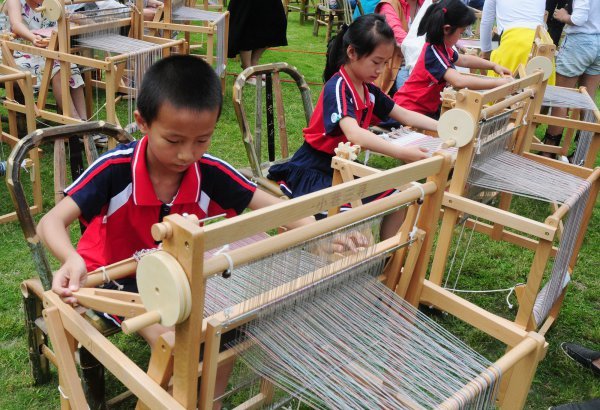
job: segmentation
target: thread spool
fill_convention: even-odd
[[[443,146],[446,147],[462,147],[471,142],[475,131],[475,123],[472,116],[466,110],[455,108],[445,112],[440,118],[438,122],[438,130],[439,138],[444,141]]]
[[[139,262],[137,267],[136,276],[139,294],[147,312],[141,315],[125,320],[122,324],[122,328],[125,333],[130,334],[150,325],[159,324],[169,327],[180,323],[187,319],[191,310],[191,291],[186,274],[175,258],[165,251],[157,251],[143,257]]]
[[[43,13],[46,18],[52,21],[58,21],[62,16],[62,8],[60,2],[57,0],[44,0],[41,7],[36,8],[35,11]]]

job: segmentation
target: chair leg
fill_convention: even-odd
[[[79,350],[79,355],[82,383],[87,401],[91,410],[103,410],[107,408],[105,397],[105,387],[104,366],[86,349],[82,347]]]
[[[23,301],[25,318],[26,331],[28,339],[29,349],[29,360],[33,378],[36,385],[46,384],[51,378],[49,366],[49,362],[42,352],[42,346],[45,345],[47,340],[42,330],[36,324],[36,319],[40,317],[42,312],[42,302],[33,293],[23,297]]]
[[[319,24],[319,20],[321,16],[320,14],[320,10],[317,8],[315,11],[314,19],[313,32],[313,36],[318,36]]]
[[[330,12],[328,16],[327,26],[326,43],[327,44],[328,44],[331,37],[333,25],[333,23],[335,19],[335,14]]]

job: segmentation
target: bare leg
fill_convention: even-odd
[[[74,108],[74,112],[76,111],[79,118],[83,120],[87,120],[88,116],[86,112],[86,107],[84,93],[84,85],[76,88],[70,88],[71,98],[73,102]]]
[[[251,66],[252,66],[252,50],[248,50],[246,51],[240,51],[240,55],[241,65],[242,69],[245,69]]]
[[[593,75],[583,74],[580,82],[580,86],[586,87],[588,93],[593,100],[595,100],[595,95],[600,85],[600,75]]]
[[[384,217],[382,222],[381,231],[380,235],[382,240],[384,240],[396,235],[401,226],[404,221],[406,214],[406,209],[402,209],[395,212]]]
[[[258,49],[252,50],[251,55],[251,65],[258,65],[259,63],[260,58],[266,49],[267,48],[262,48]]]
[[[69,102],[71,109],[72,117],[78,119],[85,120],[88,118],[85,114],[85,104],[83,96],[83,87],[78,87],[80,88],[74,90],[70,90],[69,97]],[[62,105],[62,101],[63,91],[61,86],[60,75],[57,74],[52,77],[52,83],[53,91],[56,101],[58,108],[64,112]],[[72,92],[79,90],[80,95],[77,95],[77,99],[79,99],[80,108],[83,107],[80,112],[77,106],[73,103]]]
[[[561,75],[557,73],[556,77],[556,85],[558,86],[570,88],[575,88],[580,77],[566,77]],[[552,108],[552,116],[556,117],[560,117],[564,118],[567,114],[567,108],[556,108]],[[559,126],[549,126],[546,133],[549,135],[561,135],[563,131],[563,128]]]

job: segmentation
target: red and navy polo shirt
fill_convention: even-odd
[[[119,146],[100,157],[71,185],[65,190],[65,194],[71,197],[81,209],[80,220],[86,227],[77,247],[78,253],[84,258],[88,271],[131,257],[136,251],[157,247],[150,233],[152,225],[162,220],[165,215],[172,213],[196,214],[200,219],[221,214],[231,217],[240,213],[249,205],[257,186],[249,181],[227,163],[210,155],[206,154],[186,171],[172,204],[163,204],[156,196],[148,171],[146,160],[147,136],[140,140]]]
[[[455,49],[446,47],[445,45],[434,45],[426,43],[409,77],[402,87],[396,93],[393,98],[396,104],[409,110],[428,115],[436,113],[441,105],[441,99],[440,94],[446,85],[444,78],[446,71],[450,68],[455,68],[454,64],[458,59],[459,55]]]
[[[371,125],[377,124],[382,120],[386,120],[394,106],[394,102],[374,84],[363,83],[365,97],[368,97],[367,101],[362,101],[343,67],[325,83],[309,124],[303,131],[306,142],[319,151],[334,155],[334,150],[340,142],[348,142],[339,126],[339,121],[344,117],[349,116],[355,119],[361,127],[366,129]]]

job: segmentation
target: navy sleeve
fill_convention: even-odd
[[[344,117],[349,116],[356,119],[355,104],[352,98],[352,94],[345,83],[341,76],[335,74],[325,85],[323,91],[323,118],[325,133],[328,135],[336,135],[340,133],[339,126],[339,121]]]
[[[448,68],[454,68],[447,65],[443,57],[441,56],[439,51],[435,49],[434,45],[428,45],[425,51],[425,67],[427,71],[433,79],[435,79],[438,83],[442,81],[445,74]],[[456,53],[456,59],[458,56]]]
[[[454,46],[453,48],[452,63],[456,63],[459,57],[459,53],[457,49]]]
[[[71,197],[81,210],[81,218],[83,222],[88,223],[96,216],[100,214],[104,206],[107,205],[110,199],[127,188],[131,183],[131,155],[136,145],[137,141],[128,144],[120,145],[116,148],[104,154],[88,167],[80,177],[65,189],[65,194]]]
[[[209,207],[209,216],[213,216],[224,211],[228,217],[242,213],[248,206],[251,201],[256,190],[256,185],[247,179],[228,163],[215,157],[205,154],[200,161],[201,169],[201,187],[202,193],[209,196],[211,203],[214,201],[218,206],[219,210],[213,207]]]
[[[376,86],[372,84],[368,84],[369,93],[369,97],[374,103],[374,110],[373,112],[378,119],[383,120],[387,118],[394,107],[395,104],[393,100]]]

